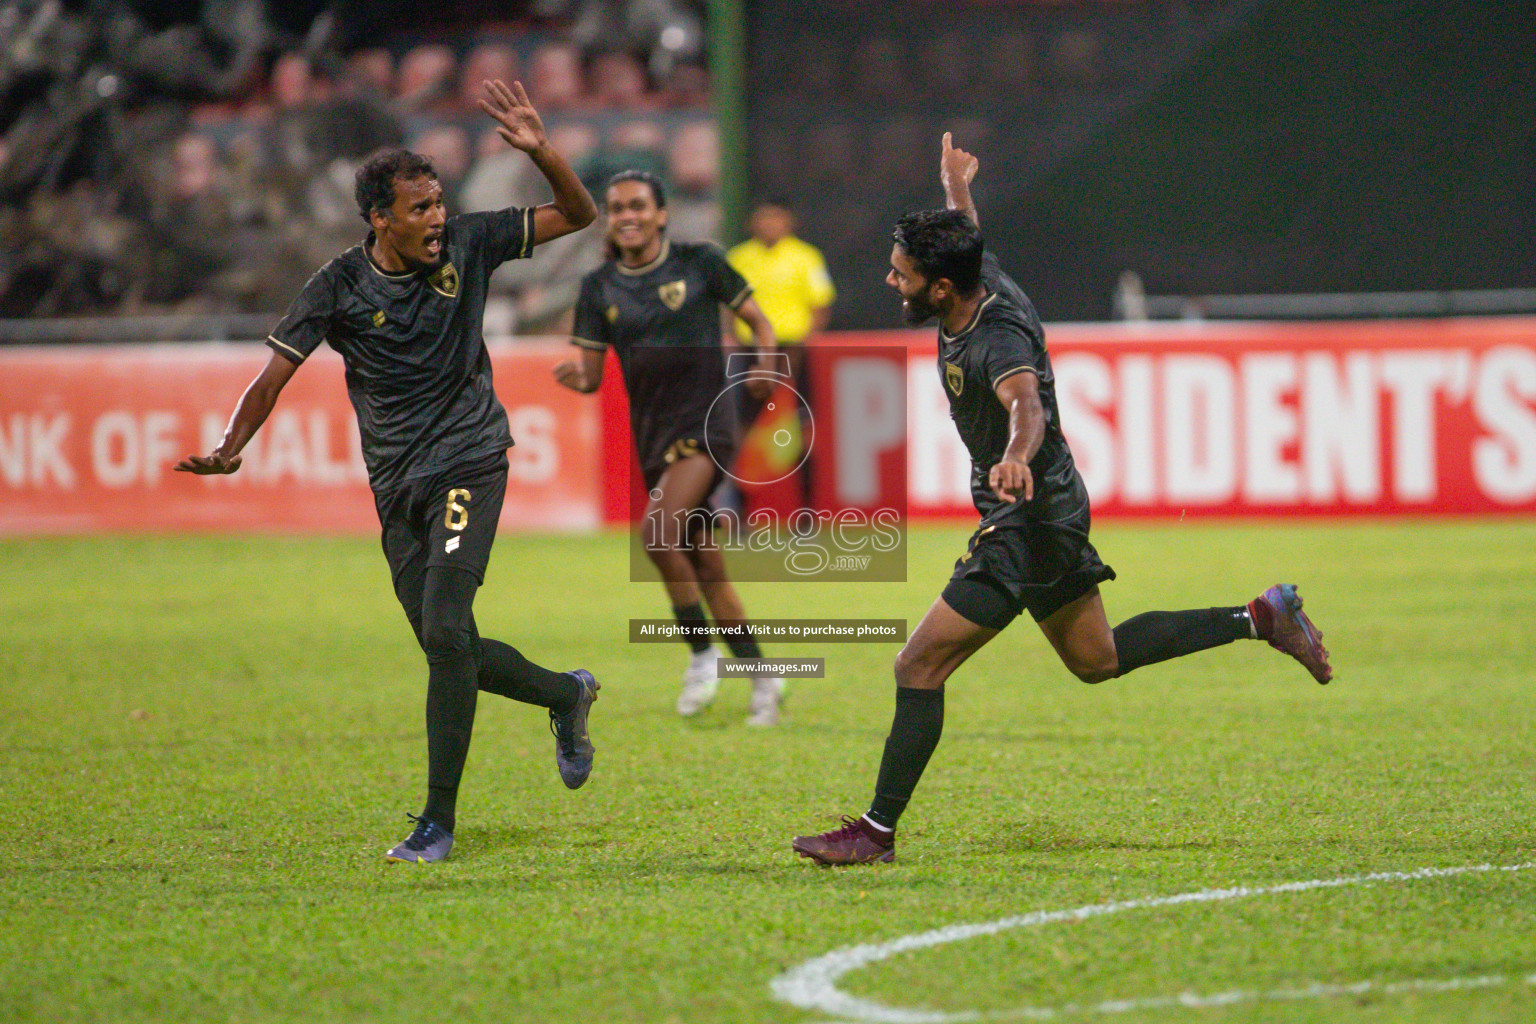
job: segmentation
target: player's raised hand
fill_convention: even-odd
[[[207,456],[190,455],[178,462],[174,468],[176,471],[187,472],[199,475],[225,475],[233,473],[238,470],[242,462],[242,457],[238,455],[227,457],[216,451]]]
[[[941,181],[948,193],[952,187],[961,185],[968,186],[973,179],[979,167],[979,162],[976,157],[964,150],[953,146],[952,134],[946,131],[942,138],[941,163]]]
[[[942,138],[940,175],[948,209],[964,212],[974,224],[979,225],[979,216],[971,196],[969,186],[977,171],[979,164],[976,158],[965,150],[954,147],[951,133],[945,132]]]
[[[1009,502],[1019,500],[1030,501],[1033,496],[1033,481],[1032,474],[1026,462],[1004,459],[993,466],[989,473],[989,487],[1003,500]]]
[[[477,101],[480,108],[498,122],[497,134],[516,149],[531,153],[548,143],[541,119],[520,82],[515,80],[510,88],[499,80],[489,80],[484,83],[487,96]]]

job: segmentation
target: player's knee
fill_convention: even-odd
[[[728,577],[723,563],[706,559],[695,558],[690,560],[694,568],[697,580],[702,585],[710,585],[728,582]]]
[[[421,633],[421,644],[429,660],[441,660],[474,652],[478,645],[478,639],[473,630],[459,624],[445,621],[433,621],[429,619],[423,626]]]
[[[931,688],[934,684],[933,679],[937,666],[927,652],[913,649],[910,644],[905,646],[898,652],[893,666],[896,683],[900,687]]]
[[[1067,668],[1081,681],[1088,684],[1095,684],[1115,678],[1118,674],[1118,663],[1113,651],[1108,652],[1096,652],[1091,656],[1074,655],[1066,659]]]
[[[645,548],[648,559],[658,566],[664,566],[672,564],[680,560],[687,561],[687,554],[672,539],[659,537],[646,537]]]

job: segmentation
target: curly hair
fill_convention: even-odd
[[[929,210],[906,214],[898,220],[892,232],[893,241],[903,249],[928,281],[947,278],[961,295],[970,295],[979,287],[984,245],[980,231],[967,215],[957,210]]]
[[[395,181],[400,180],[410,181],[424,176],[437,181],[437,172],[428,158],[404,149],[392,148],[376,151],[358,169],[355,176],[354,195],[362,218],[367,221],[374,210],[389,211],[395,200]]]

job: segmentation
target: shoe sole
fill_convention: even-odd
[[[591,698],[587,702],[587,710],[590,711],[590,707],[597,700],[601,685],[595,678],[589,670],[579,669],[568,673],[578,680],[579,685],[584,684],[583,689],[590,688]],[[586,774],[573,784],[565,778],[564,772],[559,772],[563,783],[572,791],[581,788],[590,777],[591,767],[589,763]],[[559,762],[557,757],[557,773],[559,769]]]
[[[817,854],[801,848],[792,844],[793,851],[798,855],[811,861],[819,866],[827,868],[835,867],[854,866],[873,863],[892,863],[895,859],[894,848],[877,857],[858,861],[842,861],[825,859]]]
[[[423,866],[442,862],[447,860],[448,856],[432,859],[402,857],[394,855],[392,851],[386,853],[386,864],[407,864],[415,866],[419,865]]]
[[[1286,610],[1295,624],[1300,628],[1310,656],[1320,667],[1315,667],[1302,659],[1302,663],[1320,685],[1326,685],[1333,677],[1333,670],[1328,658],[1328,653],[1322,642],[1322,635],[1303,610],[1303,600],[1295,584],[1279,584],[1278,590]]]

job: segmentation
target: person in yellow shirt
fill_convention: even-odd
[[[780,350],[788,357],[795,388],[803,400],[809,402],[809,382],[805,367],[805,338],[827,328],[836,292],[821,251],[794,235],[797,225],[794,213],[784,201],[767,199],[756,202],[747,222],[751,237],[727,251],[727,260],[747,281],[779,340]],[[743,423],[750,425],[760,412],[762,403],[753,401],[742,412]],[[802,484],[808,492],[810,484],[810,462],[802,463]],[[751,331],[743,333],[737,325],[737,339],[744,345],[752,344]]]
[[[756,203],[749,220],[750,238],[729,250],[727,260],[752,286],[761,308],[774,327],[781,346],[799,345],[811,334],[826,328],[836,292],[820,250],[795,236],[796,218],[790,207],[779,201],[766,200]],[[744,343],[751,343],[751,333],[738,331],[738,338]]]

